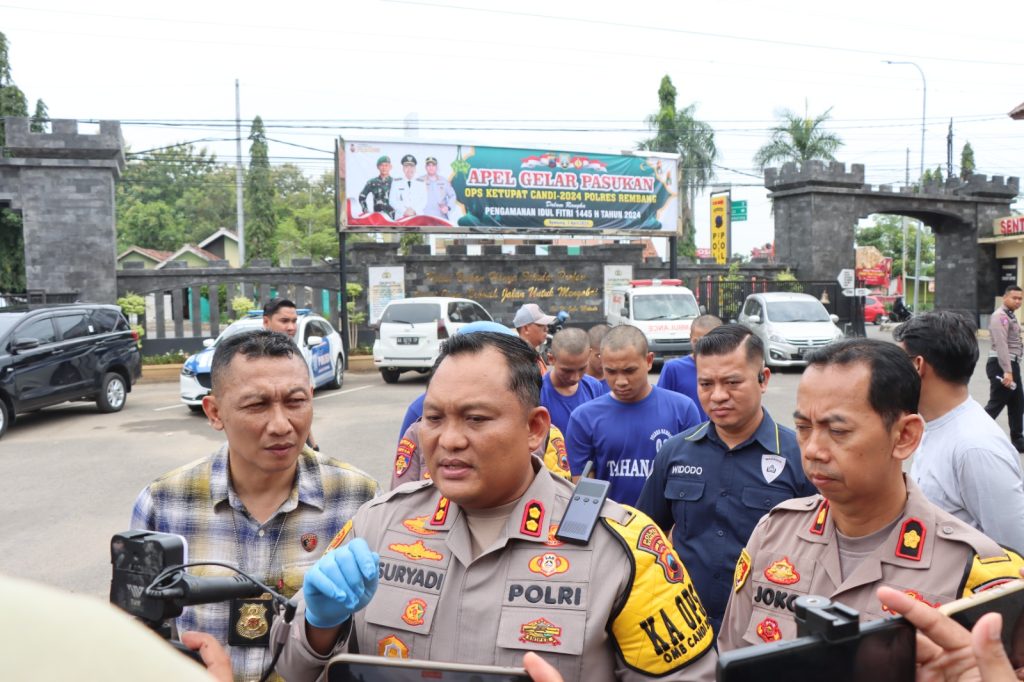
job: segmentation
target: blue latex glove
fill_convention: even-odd
[[[379,555],[371,551],[363,538],[355,538],[350,542],[324,555],[304,576],[303,593],[306,605],[305,618],[307,623],[318,628],[333,628],[343,623],[369,603],[375,593],[378,583]]]

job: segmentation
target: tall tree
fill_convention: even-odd
[[[276,263],[278,259],[276,248],[276,230],[277,224],[274,206],[275,191],[269,161],[264,125],[260,116],[255,116],[250,131],[250,162],[245,181],[246,239],[246,254],[248,258],[270,258]]]
[[[49,122],[48,108],[42,99],[37,99],[35,109],[30,122],[30,131],[38,133],[42,133],[46,131],[46,126]]]
[[[968,140],[965,144],[962,150],[960,160],[960,178],[966,180],[970,175],[974,173],[976,168],[973,149]]]
[[[874,246],[884,255],[893,259],[892,277],[900,277],[904,271],[903,254],[903,223],[901,216],[888,214],[874,214],[868,217],[872,224],[856,228],[855,240],[857,246]],[[934,254],[935,236],[927,229],[922,231],[921,250],[922,276],[932,276],[934,272]],[[914,255],[914,248],[919,222],[907,218],[908,274],[913,275]]]
[[[680,245],[680,253],[692,257],[695,253],[693,210],[697,194],[706,188],[714,175],[714,163],[718,157],[713,128],[707,123],[695,118],[697,103],[692,103],[682,109],[676,109],[677,90],[668,75],[662,78],[658,91],[659,111],[647,117],[647,123],[655,132],[654,137],[638,144],[640,149],[680,154],[680,176],[678,180],[678,188],[684,224],[683,238]]]
[[[13,81],[12,72],[9,56],[9,44],[5,35],[0,31],[0,146],[5,145],[5,136],[2,123],[2,117],[9,116],[24,117],[28,116],[27,101],[25,94]]]
[[[813,118],[809,115],[805,101],[805,112],[803,117],[787,108],[776,113],[781,122],[772,129],[770,141],[755,152],[754,163],[762,170],[773,164],[791,161],[802,162],[812,160],[835,161],[834,153],[844,144],[839,136],[824,129],[823,124],[830,119],[831,108]]]

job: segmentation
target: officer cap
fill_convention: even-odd
[[[376,165],[379,167],[381,164],[386,163],[391,163],[390,158],[390,157],[386,155],[381,155],[377,160]]]
[[[425,163],[428,164],[432,164],[437,165],[438,163],[436,157],[430,156],[426,158]]]
[[[403,166],[408,164],[415,165],[417,164],[417,160],[412,154],[407,154],[402,157],[401,162]]]

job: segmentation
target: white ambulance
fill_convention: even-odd
[[[643,332],[647,338],[650,351],[654,353],[656,362],[672,357],[691,353],[690,328],[693,320],[701,314],[698,304],[691,290],[683,286],[680,279],[640,279],[631,281],[628,285],[615,287],[611,293],[611,304],[606,320],[611,327],[626,324],[634,326]]]

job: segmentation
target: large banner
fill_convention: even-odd
[[[678,156],[648,152],[618,155],[532,149],[410,143],[340,141],[338,168],[343,183],[341,221],[343,231],[376,231],[389,227],[412,228],[430,232],[519,230],[535,228],[561,232],[676,232],[679,212],[676,190],[678,183]]]

